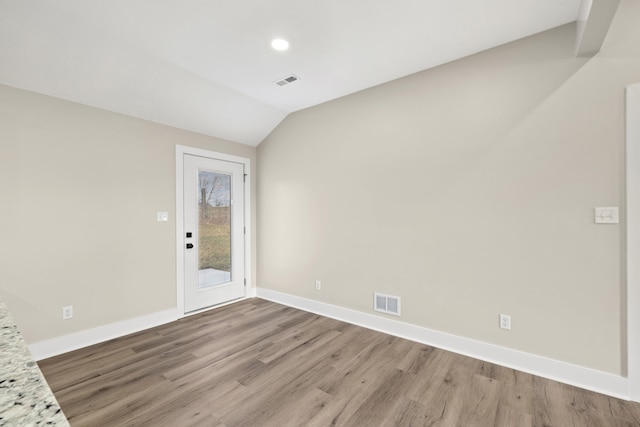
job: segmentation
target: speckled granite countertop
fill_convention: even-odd
[[[0,300],[0,426],[70,426],[36,363],[29,352],[25,343],[4,303]]]

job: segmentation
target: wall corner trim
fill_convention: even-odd
[[[582,0],[580,15],[577,22],[576,53],[576,57],[592,57],[599,52],[604,42],[621,0]]]
[[[113,339],[137,332],[174,321],[182,317],[176,308],[166,310],[86,330],[38,342],[28,345],[29,350],[36,361],[44,359]]]
[[[626,87],[626,142],[625,149],[626,163],[625,167],[626,179],[626,266],[627,332],[627,362],[629,381],[629,395],[632,400],[640,403],[640,264],[637,260],[640,255],[640,223],[638,219],[640,215],[640,119],[640,82]]]
[[[528,353],[441,332],[383,317],[267,289],[257,287],[257,297],[274,302],[392,335],[510,368],[614,397],[628,400],[628,380],[624,377],[547,358]]]

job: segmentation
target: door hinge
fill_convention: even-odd
[[[246,179],[248,175],[249,174],[244,174],[243,177],[243,182],[247,183],[246,182]]]
[[[246,234],[246,226],[244,226],[243,229],[243,233]]]
[[[244,278],[244,285],[246,288],[247,283],[246,278]]]

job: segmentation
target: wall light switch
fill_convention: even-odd
[[[164,222],[168,221],[168,212],[157,212],[157,221],[160,222]]]
[[[615,224],[619,223],[619,212],[618,207],[595,207],[595,223],[600,224]]]

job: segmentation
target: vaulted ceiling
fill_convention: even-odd
[[[231,0],[0,0],[0,83],[64,99],[254,146],[258,144],[290,113],[577,20],[581,12],[581,0]],[[272,49],[270,43],[273,38],[286,38],[290,44],[290,49],[282,53]],[[298,76],[298,81],[281,87],[274,82],[291,74]]]

